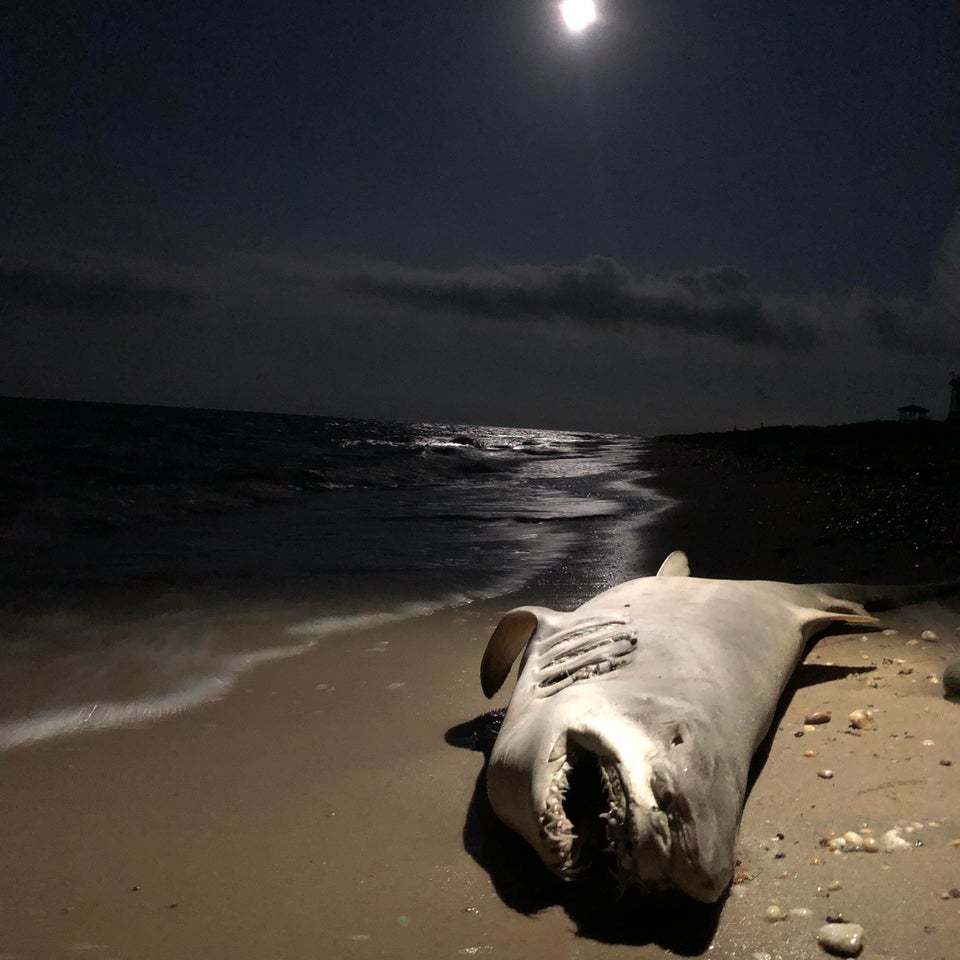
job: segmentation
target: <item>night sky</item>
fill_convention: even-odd
[[[895,416],[896,406],[917,401],[945,415],[949,374],[960,367],[960,8],[949,0],[789,0],[604,0],[599,23],[575,36],[565,29],[554,0],[443,0],[47,2],[8,4],[0,21],[0,394],[652,433],[791,422],[835,422]]]

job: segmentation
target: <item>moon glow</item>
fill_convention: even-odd
[[[565,0],[560,5],[560,12],[567,27],[571,32],[578,33],[583,31],[597,20],[597,12],[594,0]]]

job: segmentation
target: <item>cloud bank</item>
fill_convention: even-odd
[[[817,342],[818,331],[782,303],[775,307],[752,289],[750,278],[737,268],[725,266],[661,278],[649,276],[635,277],[614,259],[597,256],[578,264],[555,266],[518,265],[495,268],[470,268],[447,272],[406,269],[390,265],[374,265],[341,278],[342,290],[433,314],[454,313],[469,317],[502,321],[569,320],[600,326],[648,326],[725,339],[735,343],[775,347],[791,351],[807,350]]]
[[[256,254],[216,251],[183,263],[108,255],[23,256],[0,263],[0,393],[454,422],[504,423],[651,433],[783,422],[820,423],[893,416],[898,406],[915,400],[936,411],[945,404],[946,378],[960,363],[958,325],[936,297],[925,303],[884,299],[857,288],[841,294],[786,295],[763,289],[743,271],[729,266],[699,268],[663,276],[637,274],[610,258],[594,257],[576,264],[475,266],[446,270],[288,253]]]

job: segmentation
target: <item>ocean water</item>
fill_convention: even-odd
[[[623,436],[511,428],[403,423],[168,408],[0,399],[0,750],[67,734],[159,719],[224,695],[245,672],[263,661],[300,654],[331,636],[494,598],[571,607],[603,588],[646,571],[639,529],[662,504],[643,484],[642,440]]]

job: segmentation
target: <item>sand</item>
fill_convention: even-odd
[[[0,958],[103,957],[143,960],[365,957],[659,957],[670,955],[818,957],[815,932],[828,914],[839,913],[866,928],[865,958],[954,958],[960,929],[960,899],[940,899],[960,881],[960,768],[959,706],[943,701],[938,681],[947,657],[957,654],[958,601],[922,604],[883,617],[895,635],[853,633],[826,636],[811,650],[788,695],[746,808],[740,839],[740,881],[723,904],[708,909],[677,898],[607,902],[605,892],[561,885],[547,877],[523,845],[494,823],[478,789],[491,724],[483,714],[506,703],[506,694],[489,704],[479,690],[478,666],[484,643],[510,598],[325,640],[303,657],[260,666],[222,700],[153,725],[53,740],[0,756]],[[791,535],[791,487],[781,484],[760,511],[735,471],[712,496],[659,515],[647,536],[658,552],[667,544],[689,547],[695,574],[780,576],[787,567],[807,580],[832,578],[830,545],[794,542],[789,553],[775,553]],[[833,833],[866,829],[878,836],[899,824],[911,846],[899,853],[830,853],[819,844]],[[846,715],[865,706],[876,710],[877,730],[847,732]],[[812,916],[768,924],[763,914],[769,905],[812,910]],[[811,710],[832,710],[832,722],[796,737]],[[696,454],[690,455],[682,476],[696,481]],[[922,629],[936,629],[940,642],[919,641]],[[672,454],[659,450],[650,461],[661,469]]]

